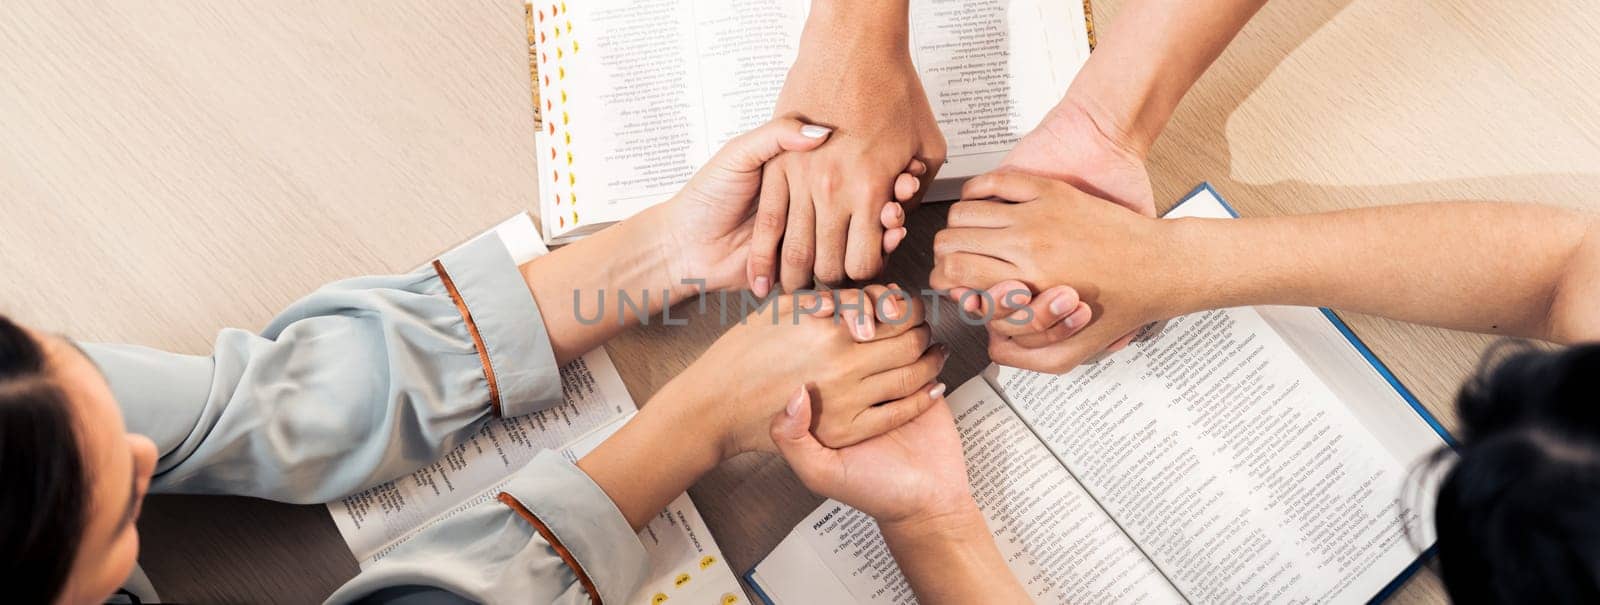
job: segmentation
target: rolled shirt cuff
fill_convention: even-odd
[[[541,452],[504,487],[498,498],[530,523],[571,569],[580,584],[600,603],[624,603],[637,589],[649,570],[648,557],[636,533],[608,495],[583,472],[556,452],[546,450]]]
[[[519,269],[498,236],[490,233],[445,254],[433,263],[433,267],[456,303],[479,350],[494,410],[498,416],[518,416],[547,409],[563,402],[562,381],[542,315]]]

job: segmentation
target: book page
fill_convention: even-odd
[[[541,96],[547,103],[539,147],[541,212],[547,234],[558,238],[581,227],[618,221],[672,196],[725,141],[769,120],[779,90],[798,49],[799,31],[804,22],[805,0],[586,0],[557,7],[543,22],[537,22]]]
[[[941,180],[967,178],[993,169],[1022,136],[1031,131],[1060,100],[1090,53],[1082,3],[1039,0],[912,0],[911,53],[948,146],[948,164],[940,171]],[[931,200],[955,199],[944,195]]]
[[[560,448],[564,443],[634,412],[635,406],[604,349],[595,350],[561,368],[565,404],[533,414],[491,421],[439,460],[395,481],[380,485],[327,505],[341,535],[362,567],[375,562],[426,521],[446,513],[470,508],[484,491],[503,482],[509,474],[527,464],[539,450]]]
[[[538,87],[544,124],[536,145],[541,213],[546,236],[562,241],[624,218],[671,197],[727,140],[770,120],[785,78],[799,51],[800,37],[809,9],[808,0],[588,0],[533,6]],[[1058,102],[1089,53],[1082,3],[1039,0],[912,0],[909,49],[948,145],[950,163],[942,169],[940,193],[928,199],[952,199],[954,181],[994,168],[1007,150]]]
[[[1104,507],[1188,598],[1196,602],[1285,601],[1366,602],[1419,555],[1406,539],[1404,525],[1416,522],[1416,512],[1401,505],[1406,463],[1395,459],[1253,309],[1241,308],[1205,312],[1174,319],[1159,337],[1060,376],[1001,367],[994,381],[1018,411]]]
[[[957,418],[974,495],[1012,572],[1038,603],[1114,602],[1119,603],[1178,603],[1183,598],[985,382],[980,378],[968,382],[946,398]],[[763,591],[776,603],[824,602],[824,591],[837,592],[840,587],[857,603],[907,604],[917,602],[873,520],[863,513],[830,499],[808,516],[754,572]],[[818,579],[821,575],[810,561],[817,561],[836,582]]]

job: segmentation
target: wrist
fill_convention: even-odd
[[[1141,163],[1147,158],[1150,146],[1158,133],[1146,133],[1136,129],[1138,108],[1136,104],[1114,104],[1083,92],[1083,88],[1074,85],[1063,98],[1045,117],[1042,126],[1050,132],[1062,132],[1077,136],[1084,131],[1085,127],[1098,137],[1108,151],[1127,156]]]
[[[1153,298],[1161,305],[1160,314],[1164,319],[1221,307],[1228,281],[1220,272],[1225,262],[1219,255],[1219,245],[1226,246],[1226,241],[1219,241],[1216,230],[1226,224],[1222,219],[1179,218],[1175,219],[1154,219],[1156,232],[1144,241],[1156,242],[1156,257],[1168,259],[1163,263],[1158,260],[1155,266],[1164,268],[1161,275],[1155,277],[1150,282],[1164,284],[1167,292]]]
[[[692,366],[659,389],[641,409],[640,416],[649,415],[654,423],[670,429],[672,442],[680,443],[684,454],[693,461],[692,465],[697,472],[706,472],[739,452],[733,443],[731,424],[726,418],[730,415],[717,413],[719,394],[706,383],[696,378],[697,366]]]
[[[988,539],[989,533],[987,523],[975,501],[969,494],[940,506],[899,517],[888,517],[876,519],[881,531],[887,539],[910,545],[952,543],[960,542],[970,539]]]
[[[715,368],[706,368],[703,358],[697,360],[662,387],[649,401],[647,406],[659,404],[664,412],[691,434],[683,436],[702,448],[705,457],[718,463],[750,450],[742,436],[736,393],[729,392],[723,385],[733,385],[735,381],[715,380]],[[708,371],[714,374],[702,377]]]

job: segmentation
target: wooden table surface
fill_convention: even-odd
[[[0,272],[7,284],[0,310],[31,325],[91,340],[124,341],[201,354],[223,326],[258,327],[291,300],[337,277],[402,270],[533,203],[536,185],[523,21],[519,0],[310,2],[10,0],[0,4]],[[1600,209],[1599,14],[1581,0],[1391,2],[1386,0],[1279,0],[1261,13],[1189,95],[1149,161],[1158,199],[1168,203],[1206,179],[1247,216],[1438,200],[1532,201]],[[312,602],[324,596],[358,569],[323,509],[237,498],[153,497],[144,510],[142,561],[166,599],[196,602]],[[726,464],[690,490],[736,572],[748,569],[817,503],[778,459],[750,456]],[[1487,339],[1346,314],[1354,329],[1448,426],[1455,426],[1450,399]],[[719,331],[710,319],[685,327],[636,329],[607,345],[636,401],[643,401],[706,347]],[[912,237],[893,260],[889,277],[905,284],[925,284],[932,233],[942,221],[943,206],[913,216]],[[977,332],[957,325],[938,328],[957,352],[943,379],[957,385],[986,363]],[[1443,600],[1437,577],[1424,572],[1397,597],[1402,603]],[[1121,1],[1095,0],[1100,24],[1112,22]]]

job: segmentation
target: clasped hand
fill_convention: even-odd
[[[940,290],[978,292],[959,296],[968,310],[988,317],[990,358],[997,363],[1048,372],[1062,373],[1100,353],[1127,343],[1127,336],[1145,324],[1176,315],[1174,292],[1182,288],[1182,258],[1168,250],[1176,239],[1169,231],[1180,223],[1155,219],[1094,196],[1062,181],[1005,171],[976,177],[963,188],[962,201],[951,206],[946,227],[935,236],[935,265],[929,285]]]

